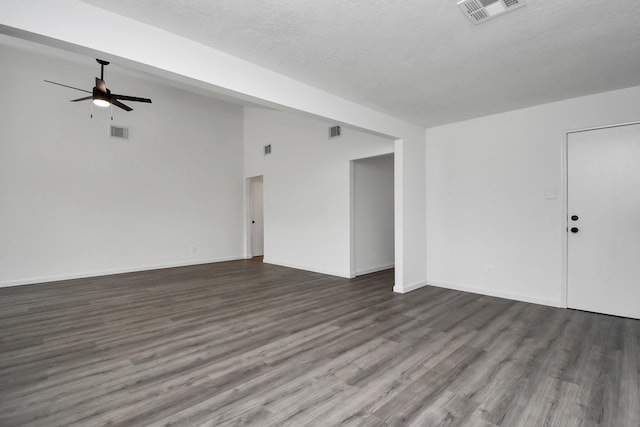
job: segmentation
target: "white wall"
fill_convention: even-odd
[[[360,275],[393,267],[394,263],[394,166],[393,154],[355,160],[353,164],[354,194],[354,208],[355,246],[355,274]]]
[[[82,92],[44,83],[46,79],[91,89],[99,69],[93,58],[86,57],[86,66],[0,45],[2,68],[0,91],[5,99],[0,108],[0,285],[36,282],[54,279],[204,262],[243,257],[242,108],[116,73],[111,65],[106,68],[105,81],[117,92],[152,98],[153,104],[130,103],[134,111],[126,113],[116,109],[114,123],[130,127],[130,141],[115,140],[108,137],[109,111],[94,108],[94,119],[89,118],[90,102],[70,103],[70,99],[82,96]]]
[[[602,125],[640,120],[640,87],[622,90],[568,100],[428,129],[426,133],[427,245],[428,282],[432,284],[553,305],[565,305],[563,265],[565,231],[563,173],[563,149],[566,131]],[[558,199],[545,199],[545,193],[558,193]]]
[[[413,137],[395,141],[394,157],[395,229],[395,277],[394,292],[405,293],[426,285],[427,270],[426,257],[426,225],[425,221],[426,211],[425,153],[426,145],[420,138]]]
[[[271,263],[346,277],[351,276],[350,160],[393,152],[394,143],[390,140],[343,127],[342,137],[328,140],[328,128],[333,124],[294,114],[259,108],[245,108],[245,173],[246,177],[263,175],[264,185],[264,262]],[[265,156],[262,149],[265,144],[272,144],[272,154]]]

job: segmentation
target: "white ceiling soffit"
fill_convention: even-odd
[[[460,12],[457,0],[280,0],[83,0],[88,3],[183,36],[361,104],[426,127],[584,95],[640,85],[640,0],[528,0],[525,8],[476,26]]]
[[[526,4],[526,0],[458,0],[458,5],[463,12],[472,22],[476,24],[484,22],[488,20],[519,8]]]
[[[157,84],[171,87],[200,96],[203,96],[239,106],[243,106],[267,108],[265,105],[238,98],[237,96],[227,95],[209,90],[206,84],[202,86],[195,81],[160,75],[142,71],[129,64],[124,64],[117,58],[108,58],[111,62],[105,72],[110,74],[118,74],[144,80]],[[7,47],[64,60],[82,67],[89,67],[99,74],[99,69],[94,56],[89,56],[26,40],[0,34],[0,48]],[[67,82],[80,87],[82,82]],[[95,76],[89,73],[90,83]]]

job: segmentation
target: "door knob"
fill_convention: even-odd
[[[576,215],[572,215],[571,218],[572,221],[576,221],[580,218]]]
[[[578,233],[579,229],[577,227],[573,227],[569,230],[573,233]]]

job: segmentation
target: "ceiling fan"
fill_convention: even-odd
[[[132,111],[133,109],[120,101],[120,100],[140,102],[151,103],[151,99],[124,95],[113,94],[106,86],[104,79],[104,66],[108,65],[110,62],[99,59],[95,59],[101,65],[101,74],[100,78],[96,77],[95,86],[92,91],[82,89],[59,83],[47,80],[44,80],[45,82],[73,89],[92,94],[93,95],[71,100],[71,102],[77,102],[91,99],[96,106],[105,107],[112,105],[116,106],[126,111]]]

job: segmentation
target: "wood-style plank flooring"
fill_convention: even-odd
[[[231,425],[286,426],[640,426],[640,321],[541,306],[429,287],[404,295],[392,294],[393,272],[385,271],[350,280],[269,265],[248,260],[0,289],[0,426],[161,426],[224,426]]]

